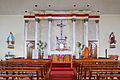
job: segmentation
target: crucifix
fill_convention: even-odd
[[[57,50],[67,50],[66,47],[66,39],[67,39],[66,35],[64,39],[63,36],[63,27],[66,26],[66,25],[62,23],[62,20],[60,24],[58,24],[56,25],[60,27],[60,39],[57,37],[56,36],[57,40],[57,47],[58,45]]]
[[[60,24],[57,24],[57,26],[60,26],[61,36],[61,40],[63,37],[63,27],[66,26],[66,25],[62,23],[62,20]]]

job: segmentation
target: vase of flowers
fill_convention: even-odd
[[[41,52],[42,52],[41,59],[43,59],[44,55],[44,51],[47,46],[47,43],[46,42],[42,42],[41,39],[38,44]]]
[[[61,55],[59,57],[60,62],[63,62],[64,57],[65,56]]]
[[[77,42],[77,46],[79,50],[79,59],[84,57],[83,56],[82,54],[85,47],[84,43],[82,46],[81,42]]]

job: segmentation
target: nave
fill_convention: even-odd
[[[10,59],[8,60],[4,60],[0,61],[0,79],[3,80],[119,80],[120,78],[120,64],[119,66],[120,61],[119,60],[109,59],[71,59],[71,62],[52,62],[52,60],[48,59]]]

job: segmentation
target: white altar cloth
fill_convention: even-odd
[[[56,55],[54,54],[59,55],[73,55],[72,52],[73,51],[50,51],[50,55]]]

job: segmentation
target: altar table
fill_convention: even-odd
[[[72,51],[50,51],[50,55],[56,55],[54,54],[61,55],[72,55]]]
[[[71,61],[72,53],[72,51],[51,51],[50,54],[53,62],[66,62]]]

